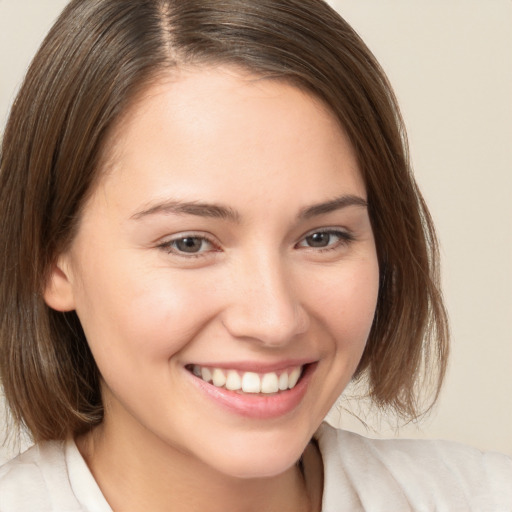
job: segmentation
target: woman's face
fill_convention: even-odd
[[[272,476],[292,466],[357,368],[372,324],[378,291],[378,267],[374,239],[365,203],[366,192],[351,145],[340,126],[320,101],[293,86],[244,74],[230,68],[190,69],[150,87],[124,118],[111,138],[106,168],[84,210],[78,232],[70,250],[61,256],[46,296],[49,304],[59,309],[76,309],[103,379],[102,390],[106,407],[105,429],[116,429],[128,438],[157,446],[165,453],[179,452],[226,474],[244,477]]]

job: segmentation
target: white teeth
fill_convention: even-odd
[[[279,389],[278,382],[278,378],[276,373],[268,373],[263,376],[261,383],[261,393],[276,393]]]
[[[213,383],[216,387],[220,387],[224,386],[226,382],[226,378],[225,373],[221,370],[217,368],[216,367],[213,371],[212,376]]]
[[[261,389],[261,383],[260,378],[258,374],[253,372],[245,372],[242,378],[242,390],[246,393],[260,393]]]
[[[295,386],[301,374],[301,368],[296,368],[290,373],[288,381],[288,388],[291,389]]]
[[[202,368],[201,369],[201,376],[203,381],[209,382],[212,380],[212,376],[210,371],[208,368],[204,367]]]
[[[231,390],[240,390],[242,387],[242,381],[237,371],[233,370],[229,370],[227,375],[226,384],[226,389]]]
[[[285,372],[284,372],[280,375],[278,383],[279,390],[284,390],[288,389],[288,374]]]
[[[218,368],[214,368],[202,367],[198,365],[192,365],[192,373],[206,382],[210,382],[215,386],[220,388],[224,387],[229,390],[234,391],[241,391],[254,394],[259,393],[270,394],[294,388],[300,378],[302,371],[302,367],[297,367],[287,371],[284,371],[278,376],[276,372],[270,372],[263,374],[259,374],[255,372],[239,372],[233,369],[225,370]]]

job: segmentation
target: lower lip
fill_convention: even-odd
[[[257,419],[268,419],[277,418],[293,411],[302,401],[317,365],[316,363],[306,366],[300,379],[294,388],[274,394],[269,395],[261,394],[239,393],[222,388],[217,387],[204,381],[186,370],[195,385],[212,400],[222,407],[233,413],[246,417]]]

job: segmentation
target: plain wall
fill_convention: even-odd
[[[402,437],[431,437],[455,440],[489,450],[499,450],[512,455],[512,196],[512,4],[509,0],[422,0],[332,0],[331,2],[363,38],[382,64],[395,88],[409,132],[412,159],[417,178],[436,222],[442,247],[443,283],[453,336],[452,356],[446,384],[437,408],[422,425],[403,427],[398,434]],[[4,125],[8,109],[28,63],[52,22],[65,4],[66,0],[0,0],[0,126]],[[370,428],[366,430],[351,414],[334,412],[329,418],[346,428],[377,436],[395,435],[395,431],[372,415],[365,418]],[[0,451],[0,462],[9,456],[8,450]]]

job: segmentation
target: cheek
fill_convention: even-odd
[[[319,376],[318,394],[312,409],[318,408],[317,417],[324,417],[342,393],[354,375],[363,353],[373,321],[377,301],[379,281],[379,272],[376,258],[368,257],[368,259],[360,259],[349,262],[345,261],[334,271],[328,268],[329,274],[316,273],[315,292],[310,294],[311,313],[315,320],[316,331],[313,336],[317,341],[320,350],[322,367]]]
[[[371,265],[367,266],[363,266],[359,273],[352,275],[344,281],[344,300],[342,300],[342,307],[339,312],[340,317],[347,318],[347,328],[353,330],[356,338],[363,338],[365,343],[370,331],[374,318],[378,295],[379,283],[379,274],[377,265]]]
[[[328,276],[315,286],[316,293],[311,294],[311,303],[315,309],[316,315],[331,334],[336,344],[338,349],[352,349],[356,352],[362,352],[372,325],[378,296],[379,278],[379,271],[376,258],[369,258],[356,261],[349,265],[345,265],[336,275],[336,279]]]
[[[215,316],[215,301],[209,299],[207,293],[208,285],[200,279],[190,279],[191,275],[182,275],[168,271],[142,271],[138,268],[125,267],[128,271],[111,269],[107,270],[105,265],[102,270],[98,268],[96,273],[84,277],[83,281],[88,284],[82,288],[77,301],[77,311],[93,354],[103,374],[122,366],[127,370],[140,371],[145,363],[160,364],[167,364],[168,359],[184,348],[197,332]]]

